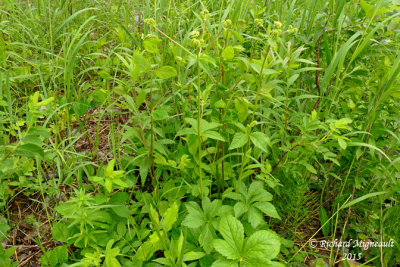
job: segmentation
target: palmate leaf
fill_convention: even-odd
[[[225,240],[217,239],[213,240],[213,245],[216,251],[224,257],[223,259],[219,259],[211,266],[236,266],[240,261],[240,266],[281,266],[277,263],[271,262],[278,254],[280,250],[280,238],[276,233],[270,230],[263,230],[255,232],[248,238],[244,239],[244,235],[243,226],[239,220],[232,216],[229,215],[222,218],[220,223],[219,231]]]
[[[235,192],[229,192],[224,193],[224,198],[228,198],[233,199],[237,201],[234,207],[234,212],[236,217],[238,218],[244,215],[247,215],[248,221],[254,229],[264,221],[264,214],[272,218],[281,219],[276,209],[270,201],[271,201],[273,197],[272,194],[265,190],[263,182],[256,181],[251,184],[247,190],[246,186],[242,183],[240,190],[240,194]]]
[[[212,241],[216,236],[216,234],[214,226],[217,226],[218,216],[231,213],[231,207],[227,206],[223,206],[221,200],[215,200],[211,202],[208,198],[204,198],[202,202],[202,209],[198,204],[194,202],[190,202],[186,204],[186,209],[188,210],[188,214],[182,222],[182,225],[193,229],[197,228],[201,228],[201,231],[198,240],[203,249],[209,254],[212,250]]]

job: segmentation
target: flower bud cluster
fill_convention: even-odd
[[[196,30],[195,30],[190,33],[190,35],[191,41],[193,46],[196,47],[200,47],[204,44],[204,40],[202,38],[198,38],[200,37],[200,32]]]
[[[231,20],[229,19],[228,19],[223,22],[223,26],[225,29],[229,29],[232,28],[233,25]]]
[[[208,10],[206,9],[204,9],[204,10],[200,12],[200,15],[204,21],[205,21],[209,20],[210,16],[210,14]]]
[[[261,19],[255,19],[254,22],[255,25],[259,27],[263,26],[263,20]]]
[[[287,31],[289,34],[295,34],[299,31],[298,30],[297,28],[293,28],[292,24],[291,26],[290,24],[289,27]]]
[[[144,23],[150,25],[148,26],[155,27],[156,25],[156,21],[152,18],[146,18],[145,20],[144,18]]]

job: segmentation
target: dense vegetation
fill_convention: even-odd
[[[230,1],[138,0],[1,0],[0,5],[0,195],[0,242],[0,266],[201,266],[348,266],[363,263],[367,266],[394,266],[400,263],[400,166],[399,155],[400,133],[400,84],[398,78],[400,70],[400,2],[396,0],[256,0]],[[311,248],[312,239],[334,241],[394,242],[390,247]]]

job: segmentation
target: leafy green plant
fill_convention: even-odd
[[[246,186],[242,185],[240,193],[232,192],[232,190],[228,190],[224,192],[223,196],[237,201],[234,206],[235,217],[239,218],[243,216],[247,217],[247,221],[254,227],[252,228],[257,228],[260,224],[264,222],[264,214],[273,218],[281,219],[275,207],[271,203],[273,197],[270,193],[265,190],[262,182],[256,181],[250,184],[249,188],[246,188]]]
[[[226,216],[221,219],[218,230],[224,239],[216,239],[212,242],[214,247],[223,257],[214,262],[212,266],[283,266],[285,265],[270,260],[274,259],[278,255],[280,248],[280,241],[278,236],[273,231],[267,230],[260,230],[255,232],[245,239],[243,227],[239,220],[232,216]]]

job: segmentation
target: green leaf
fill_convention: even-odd
[[[219,100],[214,103],[214,107],[217,108],[222,108],[222,109],[226,108],[226,103],[221,99]]]
[[[156,38],[152,37],[154,38],[149,38],[144,40],[143,43],[143,45],[146,51],[153,54],[157,54],[159,53],[158,44],[162,41],[158,38]]]
[[[325,237],[329,237],[328,236],[330,229],[330,222],[326,223],[329,219],[329,218],[325,209],[322,205],[320,208],[320,221],[322,226],[323,224],[322,231]]]
[[[239,259],[240,257],[240,253],[236,248],[236,247],[224,240],[219,239],[215,239],[214,241],[213,239],[213,245],[216,251],[228,259],[235,260]]]
[[[161,79],[168,79],[177,76],[177,72],[175,68],[170,66],[163,66],[155,71],[155,74]]]
[[[44,153],[41,147],[38,146],[33,144],[22,144],[24,145],[19,145],[16,149],[14,153],[16,155],[25,156],[31,158],[32,158],[36,155],[43,157],[44,155]]]
[[[139,108],[145,100],[146,98],[146,92],[145,90],[141,90],[139,94],[137,95],[136,100],[136,109],[140,109]]]
[[[242,122],[247,118],[248,114],[248,105],[246,102],[243,98],[236,98],[234,101],[235,109],[237,110],[239,118],[239,121]]]
[[[224,142],[225,140],[223,136],[219,133],[215,131],[208,131],[204,133],[203,132],[203,137],[211,138],[211,139],[223,141]]]
[[[135,65],[139,70],[139,71],[144,72],[148,71],[150,68],[151,67],[150,64],[146,58],[139,54],[140,53],[135,52],[132,57],[133,62]]]
[[[129,194],[125,192],[118,192],[114,194],[113,194],[111,198],[110,199],[109,204],[116,205],[120,205],[125,204],[126,200],[127,202],[129,198]]]
[[[122,206],[114,207],[111,209],[119,216],[124,218],[128,218],[130,215],[130,211],[128,207],[124,205],[120,205]]]
[[[255,63],[251,63],[250,65],[254,71],[256,71],[257,74],[260,74],[261,70],[261,66],[260,65]],[[264,75],[269,75],[277,73],[277,71],[272,69],[265,69],[264,67],[262,75],[263,74]]]
[[[250,134],[250,139],[255,146],[265,152],[267,152],[267,147],[270,142],[269,139],[264,133],[260,132],[254,132]]]
[[[248,141],[248,137],[247,134],[240,132],[237,133],[236,132],[233,138],[229,147],[229,150],[240,148],[244,146]]]
[[[156,109],[151,112],[151,115],[154,121],[158,121],[165,120],[169,117],[168,112],[170,110],[166,109]]]
[[[202,252],[199,252],[192,251],[185,253],[183,257],[183,261],[185,262],[186,261],[192,261],[197,260],[205,256],[206,254]]]
[[[279,254],[280,248],[280,240],[278,235],[272,231],[268,230],[262,230],[254,233],[246,240],[243,251],[243,257],[250,259],[265,259],[270,260],[275,258]]]
[[[345,140],[341,138],[338,138],[338,142],[340,147],[344,150],[347,148],[347,144]]]
[[[242,250],[244,239],[244,231],[243,226],[239,220],[234,217],[230,215],[221,218],[219,226],[219,231],[224,239],[227,243],[235,252],[232,256],[232,257],[236,257],[238,254],[240,257],[240,251]]]
[[[163,225],[165,229],[167,232],[171,230],[173,225],[176,221],[178,217],[179,206],[178,206],[177,202],[174,202],[171,207],[168,208],[164,214],[163,219]]]
[[[252,205],[249,209],[248,214],[248,220],[252,226],[253,228],[257,228],[257,226],[261,224],[263,222],[264,218],[262,213],[257,209],[253,206]]]
[[[155,223],[157,227],[158,227],[160,220],[159,222],[159,217],[158,212],[154,209],[152,205],[150,205],[150,212],[149,212],[151,220],[154,222],[152,223]]]
[[[223,50],[222,55],[222,57],[227,60],[230,60],[234,58],[234,48],[232,46],[228,46]]]
[[[205,252],[209,254],[213,249],[213,245],[212,242],[215,238],[216,236],[214,228],[208,223],[202,228],[202,230],[199,237],[199,242]]]
[[[192,201],[185,205],[186,209],[188,210],[188,214],[182,222],[182,226],[183,225],[189,228],[197,228],[201,226],[205,223],[204,219],[204,215],[203,212],[198,204]]]
[[[388,193],[386,192],[377,192],[373,193],[370,193],[356,199],[348,203],[342,207],[342,209],[347,208],[360,202],[366,199],[383,194]]]
[[[66,224],[59,222],[53,225],[52,234],[54,239],[61,242],[67,242],[68,240],[68,230]]]
[[[237,261],[235,261],[224,259],[219,259],[215,261],[214,261],[212,265],[210,266],[213,267],[238,267],[238,265]]]
[[[235,217],[239,218],[239,217],[245,213],[247,213],[249,208],[245,203],[241,202],[237,202],[234,206],[234,209]]]
[[[253,204],[254,206],[264,213],[269,216],[277,219],[281,219],[281,218],[278,213],[275,207],[269,202],[257,202]]]
[[[303,164],[306,168],[307,170],[314,174],[317,174],[317,172],[315,168],[310,164],[306,163],[303,163]]]
[[[113,79],[111,75],[106,71],[104,70],[102,70],[98,72],[98,74],[100,77],[101,78],[105,80],[111,80]]]

